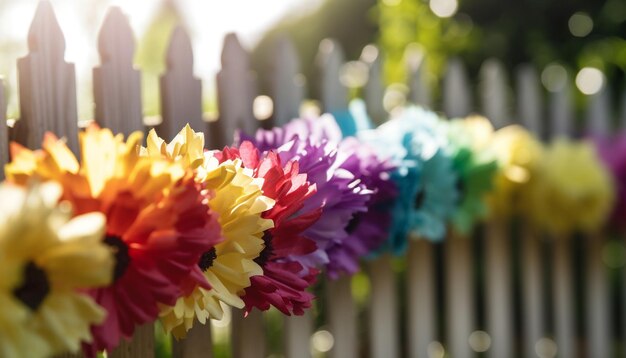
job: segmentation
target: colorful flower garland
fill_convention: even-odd
[[[461,234],[469,234],[476,224],[488,217],[522,216],[539,228],[555,234],[598,230],[611,215],[615,224],[624,216],[625,158],[622,138],[595,140],[603,162],[591,143],[557,140],[546,148],[521,127],[513,126],[494,131],[486,118],[474,117],[449,121],[420,107],[405,107],[384,124],[375,129],[358,102],[336,116],[296,119],[283,126],[250,134],[239,133],[234,146],[216,150],[205,149],[204,136],[187,126],[168,144],[152,130],[142,148],[142,134],[134,133],[127,139],[93,125],[80,134],[80,162],[62,141],[49,133],[38,151],[11,144],[12,162],[5,167],[7,182],[0,185],[0,305],[0,356],[44,356],[82,349],[88,356],[117,347],[121,339],[129,339],[137,326],[160,319],[166,331],[181,339],[194,324],[222,318],[224,305],[244,309],[245,315],[255,308],[262,311],[274,307],[286,315],[300,315],[312,305],[313,295],[309,290],[321,271],[331,279],[358,272],[361,260],[385,251],[404,255],[409,238],[443,240],[450,226]],[[614,203],[614,185],[619,195]]]

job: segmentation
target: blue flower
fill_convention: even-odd
[[[389,239],[384,248],[398,255],[404,254],[408,243],[408,237],[412,236],[437,241],[444,238],[447,224],[456,210],[458,201],[457,175],[453,168],[453,162],[446,149],[447,139],[440,118],[434,113],[415,106],[405,108],[401,113],[376,129],[363,131],[358,134],[360,139],[374,146],[383,158],[387,158],[398,168],[391,176],[398,189],[399,195],[392,210],[393,216]]]

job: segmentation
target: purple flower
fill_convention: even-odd
[[[611,173],[616,189],[616,198],[614,207],[610,221],[611,225],[621,230],[626,229],[626,137],[626,133],[621,133],[610,136],[594,136],[592,137],[600,156],[604,163]]]
[[[378,248],[386,241],[392,219],[391,215],[394,202],[397,195],[397,189],[391,179],[390,173],[395,169],[389,162],[380,160],[371,147],[363,144],[354,138],[346,138],[340,144],[340,153],[356,153],[342,162],[341,167],[351,172],[368,188],[374,192],[367,205],[368,211],[355,213],[345,229],[348,235],[343,244],[335,244],[328,251],[330,261],[327,267],[327,273],[333,279],[337,278],[342,271],[352,275],[359,270],[359,259],[366,256]]]
[[[354,272],[355,258],[349,253],[354,251],[354,244],[350,242],[356,238],[347,232],[348,224],[356,214],[367,211],[367,204],[373,192],[364,183],[362,179],[363,174],[355,174],[346,168],[350,167],[357,168],[354,163],[359,160],[355,153],[345,151],[338,145],[342,134],[331,116],[323,116],[319,118],[297,119],[280,128],[257,131],[255,138],[251,138],[239,133],[239,140],[251,140],[262,151],[276,149],[282,161],[296,160],[299,164],[300,172],[307,174],[308,180],[316,185],[317,192],[305,201],[303,211],[307,212],[322,207],[322,214],[319,220],[302,233],[317,244],[317,250],[310,254],[291,258],[308,267],[327,266],[332,277],[341,271]],[[329,266],[329,255],[333,252],[333,263]]]

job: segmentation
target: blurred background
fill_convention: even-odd
[[[487,58],[498,58],[510,72],[522,63],[532,63],[539,71],[542,84],[548,92],[558,91],[569,81],[575,83],[574,99],[580,111],[587,95],[595,94],[606,83],[613,89],[613,103],[619,103],[625,90],[626,74],[626,0],[274,0],[231,0],[225,1],[177,0],[51,0],[66,40],[66,60],[76,64],[79,119],[93,119],[92,68],[99,63],[96,44],[99,28],[109,6],[116,5],[128,16],[137,40],[136,66],[142,70],[144,115],[159,116],[158,77],[165,69],[164,55],[173,27],[181,23],[192,37],[196,75],[203,80],[204,108],[207,117],[217,118],[215,75],[221,66],[220,58],[224,34],[235,32],[245,47],[251,51],[252,66],[259,75],[260,94],[269,92],[264,73],[271,70],[275,40],[285,34],[289,35],[300,57],[301,69],[307,82],[307,98],[317,98],[315,58],[320,41],[326,38],[335,38],[344,49],[347,61],[352,61],[351,76],[341,76],[354,95],[359,95],[359,86],[366,82],[367,66],[359,66],[362,49],[369,44],[378,45],[384,57],[384,80],[386,85],[406,86],[406,62],[426,60],[429,84],[436,95],[448,58],[460,57],[473,77]],[[27,34],[38,0],[0,0],[0,73],[8,82],[9,118],[19,118],[19,108],[17,96],[16,59],[27,54]],[[270,339],[269,353],[280,352],[282,316],[271,310],[267,316],[267,334]],[[315,354],[322,355],[332,347],[332,337],[323,327],[323,315],[319,315],[312,343]],[[230,319],[227,315],[223,322],[214,322],[217,357],[229,356],[228,331]],[[353,280],[353,294],[363,314],[369,291],[368,276],[359,273]],[[612,250],[611,269],[622,269],[626,261],[626,251],[621,243]],[[170,342],[158,328],[160,356],[169,356]],[[404,261],[397,260],[395,269],[401,277],[404,272]],[[317,300],[316,311],[324,312],[323,300]],[[323,292],[323,281],[315,290]]]
[[[99,63],[95,45],[99,28],[109,6],[117,5],[128,15],[137,40],[136,64],[143,72],[144,110],[148,116],[158,114],[157,76],[164,70],[163,56],[171,31],[176,24],[182,24],[189,32],[194,46],[195,72],[204,82],[205,112],[215,112],[215,73],[220,69],[220,53],[224,34],[235,31],[245,47],[252,51],[253,66],[259,74],[269,71],[274,42],[279,35],[287,33],[295,43],[305,78],[316,79],[314,60],[321,39],[332,37],[342,45],[348,60],[357,60],[366,44],[377,44],[384,54],[384,77],[387,84],[405,83],[407,55],[419,61],[426,52],[430,84],[435,90],[447,59],[453,56],[461,57],[471,73],[475,75],[484,60],[493,57],[500,59],[509,70],[522,63],[533,63],[540,69],[542,82],[548,91],[557,91],[567,80],[567,73],[571,73],[579,91],[575,94],[578,102],[598,88],[598,81],[611,81],[617,98],[622,89],[615,87],[624,83],[626,64],[626,0],[523,0],[511,1],[489,0],[283,0],[233,0],[222,2],[191,0],[52,0],[53,5],[66,39],[66,60],[76,64],[79,96],[79,118],[90,120],[93,116],[91,92],[91,69]],[[38,0],[0,0],[0,74],[8,78],[11,88],[16,88],[15,59],[27,54],[26,36]],[[9,92],[9,117],[18,117],[17,96]],[[310,81],[308,97],[317,97],[314,81]],[[261,92],[268,90],[261,75]],[[357,77],[350,85],[362,83]]]

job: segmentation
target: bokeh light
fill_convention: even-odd
[[[577,37],[584,37],[588,35],[593,29],[593,21],[591,17],[587,13],[583,12],[577,12],[570,17],[568,22],[568,26],[571,34]]]
[[[535,345],[535,351],[537,355],[541,358],[552,358],[556,356],[558,349],[556,344],[553,339],[547,338],[541,338]]]
[[[314,350],[315,351],[323,353],[330,351],[334,345],[334,337],[329,331],[325,330],[319,330],[312,335],[311,340],[311,345]]]
[[[596,68],[590,67],[583,67],[578,73],[576,77],[575,82],[577,87],[583,94],[590,95],[594,94],[600,91],[603,85],[604,81],[604,76],[600,70]]]
[[[345,86],[349,88],[358,88],[364,86],[367,82],[369,77],[368,70],[368,66],[364,62],[360,61],[351,61],[346,63],[341,67],[340,72],[340,82]]]
[[[274,107],[272,99],[268,96],[264,95],[260,95],[255,98],[253,104],[253,109],[254,117],[259,120],[267,120],[272,116]]]
[[[567,82],[567,72],[564,67],[556,63],[552,63],[545,67],[541,74],[541,79],[542,83],[548,91],[553,92],[557,92],[564,88]]]
[[[491,346],[491,338],[488,333],[483,331],[478,330],[471,333],[469,337],[469,343],[471,348],[476,352],[486,352]]]
[[[427,350],[429,358],[444,358],[445,356],[445,350],[443,346],[440,342],[436,341],[432,341],[434,342],[429,343]]]
[[[458,4],[457,0],[430,0],[430,8],[435,15],[442,18],[447,18],[452,16],[456,13],[458,8]]]

